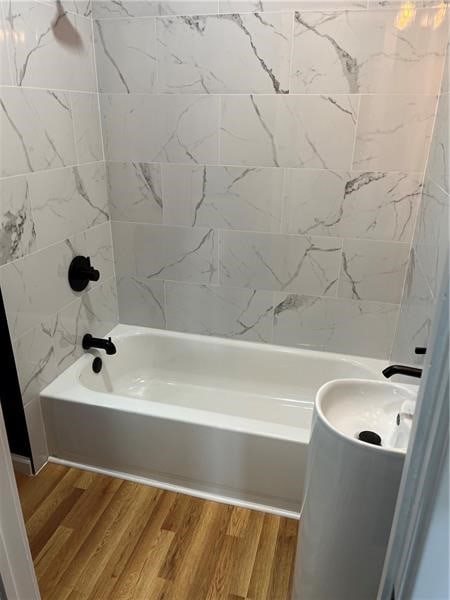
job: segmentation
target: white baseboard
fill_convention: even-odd
[[[11,457],[13,465],[15,471],[29,476],[33,475],[32,463],[30,459],[13,453],[11,453]]]
[[[275,507],[238,499],[181,486],[167,483],[160,481],[113,470],[87,465],[50,456],[49,462],[101,474],[119,478],[141,484],[159,488],[177,493],[183,494],[203,499],[240,507],[298,520],[301,515],[297,512],[286,510]]]

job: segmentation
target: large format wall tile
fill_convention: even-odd
[[[422,172],[425,166],[431,135],[436,105],[436,96],[432,95],[413,96],[409,95],[368,95],[361,98],[353,165],[353,169]]]
[[[97,67],[99,82],[99,91],[104,92],[119,92],[126,93],[137,92],[150,93],[155,91],[156,75],[156,32],[154,19],[130,19],[126,20],[104,20],[95,22],[95,38]]]
[[[168,95],[164,96],[154,95],[102,95],[103,133],[106,159],[111,161],[152,162],[211,163],[217,162],[219,101],[218,97],[201,95]]]
[[[160,280],[148,279],[124,275],[118,279],[117,283],[119,308],[120,323],[143,326],[165,329],[166,325],[164,289],[164,281]]]
[[[164,195],[164,222],[172,225],[216,227],[226,229],[234,229],[278,232],[280,228],[281,214],[281,194],[283,173],[281,169],[210,166],[163,165],[162,172]]]
[[[160,165],[156,164],[141,163],[109,162],[107,168],[109,195],[109,202],[112,220],[133,221],[144,223],[162,223],[163,207]]]
[[[11,178],[0,180],[0,265],[19,258],[33,251],[36,247],[36,232],[31,210],[29,186],[25,176],[20,176]]]
[[[12,81],[9,58],[9,54],[11,47],[10,38],[6,35],[2,35],[0,38],[0,85],[11,85]],[[5,2],[0,2],[0,25],[1,31],[6,32],[6,22],[3,13],[5,5]]]
[[[313,349],[381,358],[385,358],[390,354],[398,313],[398,305],[373,302],[328,298],[321,298],[302,295],[280,295],[275,307],[274,342],[278,344],[305,347]]]
[[[345,169],[350,167],[356,119],[357,98],[349,96],[262,96],[232,95],[223,97],[222,102],[220,153],[221,161],[226,164],[239,164],[261,166],[280,166]]]
[[[356,172],[352,173],[324,170],[290,169],[285,171],[284,196],[284,217],[283,230],[289,233],[293,233],[407,242],[411,240],[421,193],[421,177],[405,173],[367,172]]]
[[[267,14],[263,20],[259,14],[240,15],[235,13],[214,16],[176,17],[157,20],[158,50],[158,84],[160,92],[177,93],[194,92],[202,93],[209,92],[248,92],[287,93],[289,86],[289,63],[292,27],[292,15],[288,13]]]
[[[228,286],[279,291],[294,291],[315,295],[336,295],[341,255],[341,240],[334,238],[285,235],[276,235],[260,233],[224,231],[221,265],[222,284]]]
[[[449,149],[450,125],[449,112],[450,108],[449,103],[449,96],[447,93],[440,96],[431,145],[429,158],[427,168],[427,175],[444,190],[450,194],[450,154]]]
[[[218,0],[95,0],[93,7],[93,14],[95,18],[145,17],[147,16],[170,15],[187,15],[210,14],[217,13],[218,7]]]
[[[432,29],[423,27],[421,14],[409,26],[401,31],[397,28],[396,11],[336,11],[326,13],[304,12],[295,14],[294,44],[291,91],[295,93],[309,92],[318,93],[424,93],[438,92],[447,39],[447,33],[445,25]]]
[[[426,178],[424,185],[423,198],[418,216],[415,237],[413,244],[415,249],[416,257],[420,263],[430,288],[435,296],[437,295],[448,256],[449,250],[449,218],[450,196],[444,192],[441,188],[433,183],[430,179]]]
[[[77,159],[77,163],[83,163],[103,160],[103,152],[101,132],[98,95],[86,93],[72,93],[71,98],[74,128],[75,144]]]
[[[73,167],[37,173],[28,177],[29,184],[33,218],[35,224],[37,244],[39,248],[43,248],[55,242],[60,241],[93,226],[108,220],[109,216],[104,163],[92,163]]]
[[[219,12],[260,12],[304,10],[330,10],[338,8],[339,10],[356,9],[365,9],[367,4],[367,0],[219,0]]]
[[[0,106],[1,154],[0,175],[7,176],[68,165],[75,163],[75,154],[72,118],[69,95],[62,92],[54,92],[38,90],[29,90],[14,88],[1,88],[0,93]]]
[[[117,276],[136,275],[142,278],[153,279],[166,279],[180,281],[189,281],[201,283],[217,283],[218,275],[218,247],[217,234],[214,230],[205,228],[189,228],[147,224],[127,223],[117,221],[112,223]]]
[[[71,90],[96,91],[96,86],[91,24],[89,20],[59,11],[54,7],[47,6],[36,2],[11,0],[5,7],[7,26],[7,33],[12,39],[10,55],[13,79],[16,85]]]
[[[272,338],[273,306],[273,296],[271,292],[246,289],[226,288],[215,286],[184,284],[172,282],[166,282],[166,308],[167,328],[187,332],[218,336],[253,341],[270,342]]]
[[[434,298],[431,290],[413,251],[412,251],[406,279],[400,312],[399,321],[393,347],[391,360],[408,364],[423,363],[423,356],[419,356],[414,352],[415,347],[426,347],[429,340],[434,307]]]
[[[394,303],[399,303],[401,299],[409,253],[409,245],[395,242],[380,242],[368,240],[344,240],[342,255],[342,266],[340,274],[338,296],[358,300],[370,300]]]

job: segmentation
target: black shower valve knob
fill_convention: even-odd
[[[90,258],[91,257],[75,256],[70,264],[68,276],[70,286],[75,291],[81,291],[86,288],[90,281],[98,281],[100,277],[100,272],[91,265]]]

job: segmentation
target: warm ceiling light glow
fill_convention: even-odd
[[[432,19],[432,29],[436,29],[441,26],[445,18],[447,9],[447,5],[445,2],[441,2],[441,4],[437,7]]]
[[[396,17],[395,24],[396,28],[400,30],[404,30],[414,21],[416,14],[416,7],[414,2],[408,1],[402,4]]]

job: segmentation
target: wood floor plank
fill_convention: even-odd
[[[54,465],[47,465],[35,478],[17,475],[20,497],[27,514],[26,525],[30,539],[42,600],[288,600],[291,588],[298,522],[265,513],[204,500],[98,474]]]

